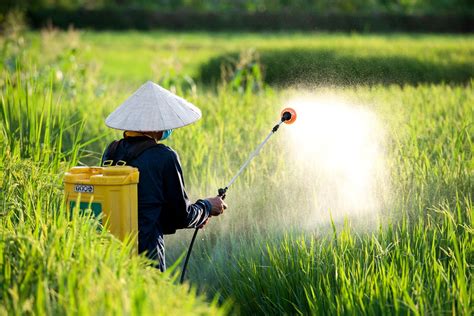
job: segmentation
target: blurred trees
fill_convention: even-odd
[[[234,10],[250,12],[281,11],[309,11],[320,13],[348,13],[352,14],[361,13],[380,12],[403,13],[441,13],[458,12],[468,10],[473,12],[473,1],[469,0],[1,0],[0,9],[4,12],[14,8],[22,10],[33,10],[57,8],[74,10],[79,8],[90,9],[96,9],[120,7],[126,7],[138,9],[148,9],[162,11],[187,10],[207,12],[220,12]]]

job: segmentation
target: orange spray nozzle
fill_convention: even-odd
[[[297,117],[296,111],[294,109],[290,108],[286,108],[282,110],[281,115],[281,121],[287,124],[293,124],[295,121]]]

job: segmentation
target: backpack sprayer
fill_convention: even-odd
[[[225,200],[225,198],[228,190],[242,173],[253,159],[259,154],[261,150],[271,137],[275,133],[277,132],[279,128],[283,123],[287,124],[291,124],[295,122],[297,115],[295,110],[291,108],[285,108],[281,113],[281,118],[279,122],[273,127],[271,131],[263,141],[257,147],[251,154],[247,160],[242,165],[237,173],[225,187],[218,190],[218,196]],[[185,275],[190,256],[193,248],[196,237],[200,227],[197,227],[195,230],[189,246],[183,267],[180,282],[183,283],[185,278]]]

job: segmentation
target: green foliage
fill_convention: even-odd
[[[246,92],[257,92],[262,89],[263,85],[261,68],[258,55],[252,50],[243,52],[238,56],[231,56],[227,59],[228,63],[221,63],[220,65],[221,82],[228,84],[231,89],[241,93]],[[205,74],[201,74],[201,78],[206,78]]]
[[[164,314],[176,313],[188,315],[203,314],[221,314],[214,304],[208,305],[185,286],[176,286],[171,283],[176,280],[171,273],[162,274],[148,264],[144,258],[133,255],[132,243],[123,244],[104,230],[98,231],[96,221],[86,217],[81,217],[76,213],[71,216],[65,213],[61,180],[64,168],[53,168],[28,159],[21,159],[17,156],[3,153],[1,163],[3,175],[0,196],[1,213],[0,244],[0,314],[76,314],[87,315],[108,314]]]
[[[260,256],[251,256],[247,253],[235,255],[237,263],[226,273],[226,279],[217,286],[225,296],[230,296],[242,304],[242,315],[252,312],[264,315],[277,314],[379,315],[384,314],[440,314],[449,313],[470,314],[472,310],[472,278],[469,266],[473,259],[472,246],[472,205],[458,205],[453,214],[449,208],[441,206],[430,211],[426,218],[408,226],[381,228],[374,234],[356,234],[347,226],[332,238],[312,238],[306,235],[299,237],[287,237],[279,243],[269,242],[260,252]],[[464,248],[467,252],[459,251]]]
[[[155,9],[115,7],[90,10],[81,8],[76,10],[57,8],[28,11],[28,19],[32,27],[38,29],[52,25],[64,29],[68,29],[72,26],[81,29],[110,30],[152,30],[161,29],[173,31],[179,30],[216,31],[289,31],[300,30],[307,31],[358,32],[366,33],[371,32],[384,33],[403,32],[426,33],[469,33],[473,32],[472,22],[474,13],[468,9],[451,12],[420,13],[374,12],[347,13],[341,12],[319,12],[311,10],[297,11],[264,11],[260,12],[232,11],[216,12],[212,11],[178,10],[169,12],[165,10]]]
[[[442,1],[444,0],[415,0],[409,1],[391,0],[339,0],[335,1],[331,0],[261,0],[254,1],[246,0],[237,1],[233,0],[210,1],[194,0],[159,0],[155,1],[141,0],[34,0],[25,0],[15,1],[7,0],[3,6],[10,7],[15,5],[25,9],[52,8],[56,7],[70,9],[75,9],[83,7],[93,9],[108,7],[117,7],[124,6],[134,8],[154,9],[163,10],[180,10],[213,11],[222,12],[232,10],[242,10],[250,12],[263,11],[277,11],[286,10],[303,11],[312,10],[323,13],[334,12],[354,13],[380,11],[389,12],[408,12],[459,11],[466,8],[472,9],[472,3],[466,0]]]
[[[165,141],[179,152],[190,195],[195,198],[213,195],[233,175],[250,150],[264,138],[286,99],[302,92],[293,88],[276,90],[262,84],[261,65],[265,66],[264,54],[297,48],[298,58],[312,60],[314,51],[331,51],[342,63],[318,64],[327,72],[334,66],[349,77],[346,67],[357,70],[370,65],[359,61],[378,57],[388,63],[398,57],[417,61],[412,69],[417,80],[398,72],[394,81],[370,81],[371,69],[358,75],[375,85],[354,85],[354,80],[344,87],[310,87],[305,92],[337,94],[364,105],[380,118],[387,133],[387,167],[392,184],[390,206],[380,210],[383,219],[377,228],[361,230],[355,219],[347,219],[345,224],[335,220],[312,230],[299,229],[308,219],[302,208],[312,197],[305,187],[305,174],[289,158],[289,152],[283,128],[239,179],[226,198],[230,207],[222,217],[214,218],[201,233],[187,273],[193,284],[210,296],[219,295],[223,301],[232,300],[235,312],[244,314],[473,314],[472,263],[474,262],[472,191],[474,192],[473,121],[473,82],[448,78],[459,78],[450,65],[464,64],[472,77],[472,37],[327,35],[326,34],[78,33],[47,32],[26,35],[20,50],[15,42],[5,51],[15,68],[4,65],[1,74],[0,140],[0,314],[217,314],[227,311],[211,303],[209,306],[188,287],[172,285],[174,277],[172,272],[163,275],[148,267],[145,258],[131,255],[131,243],[122,243],[104,231],[97,231],[95,220],[73,214],[72,219],[62,206],[62,174],[69,166],[85,162],[98,164],[100,152],[119,133],[108,130],[102,122],[108,113],[125,99],[143,80],[156,80],[202,108],[202,121],[174,132],[170,140]],[[220,68],[216,78],[219,85],[204,87],[190,79],[209,58],[254,46],[259,53],[238,56],[231,62],[238,66],[227,69],[222,83]],[[167,237],[168,264],[180,257],[187,246],[190,231]],[[392,73],[400,70],[392,64],[387,66]],[[421,65],[425,77],[413,69]],[[379,83],[399,82],[404,85],[383,85]],[[278,69],[289,74],[288,64]],[[430,83],[445,80],[451,84]]]
[[[474,193],[474,179],[472,174],[474,130],[472,121],[474,96],[472,86],[421,85],[417,87],[407,86],[348,87],[329,90],[371,106],[387,125],[389,136],[389,164],[395,200],[388,210],[381,211],[385,218],[375,231],[359,230],[356,219],[352,218],[343,226],[335,222],[332,233],[329,227],[318,227],[315,232],[293,232],[290,226],[307,221],[300,207],[308,192],[299,190],[299,182],[303,181],[289,161],[278,164],[278,159],[288,159],[277,136],[270,145],[227,196],[231,209],[201,234],[202,239],[194,252],[189,274],[197,284],[210,280],[201,286],[208,291],[232,298],[237,304],[242,314],[387,314],[414,314],[472,313],[473,281],[470,266],[474,260],[472,191]],[[237,107],[243,113],[252,113],[252,103],[268,108],[279,99],[270,94],[264,96],[270,104],[254,100],[239,102],[226,91],[225,102],[219,102],[220,108],[214,115],[230,124],[241,119],[230,115]],[[240,153],[243,146],[251,150],[252,146],[238,141],[246,122],[242,121],[224,133],[232,140],[219,159],[225,163],[227,156],[245,158]],[[206,135],[208,139],[218,139],[219,132],[216,128],[212,136]],[[251,129],[264,130],[260,120]],[[188,160],[185,170],[193,169],[193,162]],[[261,136],[250,142],[257,144]],[[206,267],[206,262],[213,262],[211,267]]]
[[[122,243],[104,230],[97,230],[97,220],[81,216],[74,212],[68,215],[64,206],[62,176],[69,167],[77,164],[79,159],[86,159],[89,154],[85,148],[101,136],[94,127],[102,118],[101,110],[97,110],[97,103],[89,102],[98,96],[88,88],[88,80],[77,82],[73,87],[70,83],[73,77],[81,76],[82,69],[70,65],[76,65],[74,56],[63,45],[68,61],[64,63],[60,56],[58,67],[38,65],[40,69],[16,61],[17,69],[10,73],[7,67],[1,72],[0,137],[0,259],[0,314],[79,314],[83,315],[146,314],[168,315],[175,313],[187,315],[204,314],[223,314],[225,310],[205,301],[188,286],[177,286],[174,267],[164,274],[153,268],[145,258],[134,255],[133,241]],[[58,69],[64,70],[64,76],[56,76]],[[50,75],[44,75],[48,68]],[[28,58],[28,50],[23,57]]]
[[[248,73],[254,65],[260,64],[261,81],[275,83],[329,83],[350,84],[396,82],[398,83],[437,82],[467,83],[472,75],[474,48],[472,36],[448,35],[438,36],[397,34],[391,35],[352,35],[320,33],[202,33],[151,32],[141,33],[129,31],[125,32],[83,33],[83,40],[90,44],[87,52],[81,51],[82,55],[101,60],[101,73],[108,79],[127,83],[131,86],[135,86],[151,78],[180,77],[190,76],[198,83],[211,83],[230,82],[237,67]],[[270,59],[271,65],[266,64],[267,55]],[[29,40],[34,41],[34,37],[27,36]],[[374,61],[375,65],[369,64]]]
[[[314,85],[319,84],[351,85],[356,84],[407,84],[430,83],[468,83],[474,76],[473,59],[472,61],[473,52],[471,47],[460,48],[446,56],[446,50],[442,47],[438,47],[429,51],[413,48],[398,47],[394,50],[391,46],[385,47],[376,45],[355,50],[355,47],[342,47],[336,44],[334,47],[300,48],[265,50],[260,51],[260,66],[263,70],[265,83],[281,85],[304,84]],[[239,54],[232,53],[212,58],[208,63],[201,66],[199,77],[204,83],[216,83],[222,79],[230,80],[223,75],[223,70],[228,73],[233,71],[238,72],[241,67],[232,61],[238,59]]]

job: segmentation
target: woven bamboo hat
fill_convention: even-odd
[[[147,81],[131,96],[106,118],[105,122],[107,126],[115,129],[142,132],[161,131],[179,128],[190,124],[200,119],[201,115],[200,109],[187,101],[156,84],[151,81]]]

